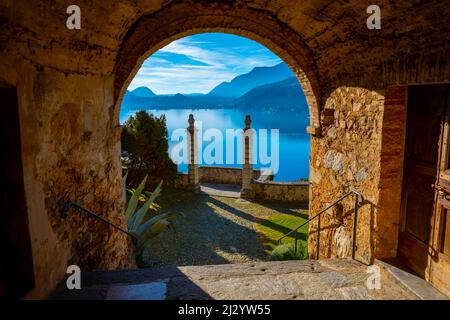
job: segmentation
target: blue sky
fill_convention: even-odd
[[[238,75],[248,72],[258,66],[273,66],[283,61],[267,48],[252,40],[242,37],[229,34],[217,33],[203,33],[179,39],[156,52],[145,61],[128,88],[129,91],[141,86],[147,86],[157,94],[192,93],[207,93],[223,81],[229,81]]]

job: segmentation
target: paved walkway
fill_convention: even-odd
[[[202,183],[200,186],[200,192],[207,195],[234,198],[240,198],[240,195],[241,187],[237,185],[216,184],[210,183]]]
[[[269,260],[270,256],[266,252],[261,236],[257,228],[267,216],[283,214],[292,216],[297,215],[303,216],[307,214],[307,208],[301,204],[263,203],[256,203],[234,198],[213,196],[205,194],[195,196],[177,197],[174,202],[161,205],[169,212],[181,214],[172,222],[171,227],[153,239],[146,247],[143,254],[143,263],[149,267],[183,266],[240,263]],[[282,234],[290,230],[274,224],[271,228],[277,228]]]
[[[370,289],[365,285],[369,274],[365,265],[350,259],[330,259],[322,260],[271,262],[260,262],[241,264],[177,267],[84,273],[81,280],[82,290],[67,290],[62,285],[52,298],[57,299],[149,299],[153,300],[170,299],[272,299],[298,300],[313,299],[419,299],[416,295],[406,289],[401,283],[382,273],[381,289]]]

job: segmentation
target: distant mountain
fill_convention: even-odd
[[[190,96],[194,97],[203,96],[206,94],[200,93],[183,93],[184,96]]]
[[[222,83],[206,95],[194,93],[190,94],[176,94],[156,95],[148,87],[140,87],[132,91],[126,91],[122,103],[122,108],[131,110],[148,109],[183,109],[187,108],[200,109],[227,108],[233,108],[252,109],[256,108],[277,109],[289,109],[306,106],[306,101],[297,79],[286,64],[282,63],[272,67],[259,67],[255,68],[249,73],[236,77],[230,82]]]
[[[132,92],[135,96],[147,98],[151,98],[156,97],[156,94],[151,90],[147,87],[139,87],[132,91]]]
[[[268,109],[276,109],[281,110],[303,108],[307,108],[306,100],[297,78],[295,77],[290,77],[282,81],[261,86],[256,87],[234,101],[233,103],[236,108],[249,109],[261,108]]]
[[[289,77],[293,77],[295,75],[284,62],[271,67],[256,67],[248,73],[236,77],[229,82],[223,82],[208,93],[208,96],[218,97],[237,98],[258,86],[278,82]]]
[[[203,96],[206,94],[200,93],[178,93],[174,94],[162,94],[158,95],[159,97],[170,96],[174,96],[178,94],[181,94],[185,96]]]
[[[232,98],[211,97],[203,95],[186,95],[182,94],[168,95],[156,95],[150,98],[138,97],[133,92],[127,91],[124,96],[122,103],[122,109],[133,109],[133,110],[145,108],[164,109],[175,109],[194,108],[192,109],[201,108],[201,109],[208,108],[228,108],[233,100]]]
[[[149,99],[150,98],[140,97],[131,92],[127,90],[123,98],[122,103],[122,108],[126,108],[134,106],[139,107],[145,106],[146,102],[147,103]]]

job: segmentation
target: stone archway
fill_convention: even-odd
[[[119,123],[120,104],[126,89],[146,58],[173,41],[190,35],[207,32],[223,32],[243,36],[258,42],[271,50],[289,65],[298,79],[307,101],[310,115],[310,122],[309,133],[316,134],[320,132],[320,86],[313,57],[307,46],[305,46],[301,37],[288,26],[283,24],[273,16],[236,4],[228,4],[209,6],[202,4],[191,4],[179,3],[165,8],[153,14],[143,16],[131,27],[125,36],[119,51],[115,65],[114,96],[115,100],[114,123]]]

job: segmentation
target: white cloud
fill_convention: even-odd
[[[256,66],[264,66],[275,65],[281,61],[279,58],[269,52],[266,48],[256,45],[242,46],[222,46],[216,43],[207,41],[196,41],[186,37],[173,42],[158,51],[184,55],[193,60],[201,62],[207,65],[197,65],[173,63],[167,59],[152,56],[147,59],[131,83],[128,89],[132,90],[137,87],[142,86],[146,86],[152,89],[156,94],[183,93],[207,93],[223,81],[229,81],[241,74],[248,72]]]

